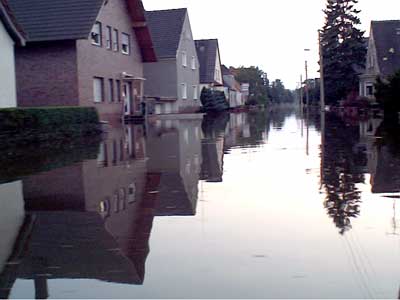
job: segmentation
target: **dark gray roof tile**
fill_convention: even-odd
[[[391,20],[387,21],[373,21],[371,25],[377,52],[378,64],[380,69],[381,75],[386,76],[393,75],[396,71],[400,71],[400,20]]]
[[[176,58],[177,52],[178,50],[184,23],[187,13],[186,7],[181,9],[177,9],[153,11],[146,12],[146,18],[151,34],[156,54],[158,59],[172,58]]]
[[[67,39],[72,39],[87,38],[99,12],[104,0],[12,0],[8,1],[18,21],[22,26],[28,37],[28,41],[47,41]]]
[[[198,59],[199,59],[200,69],[200,83],[214,83],[215,74],[215,70],[217,61],[216,61],[218,50],[218,39],[211,39],[209,40],[197,40],[195,41]]]

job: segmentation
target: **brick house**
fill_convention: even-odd
[[[375,99],[374,92],[375,94],[374,85],[378,76],[385,79],[399,71],[400,71],[400,20],[390,20],[386,21],[371,21],[371,30],[368,45],[366,68],[364,72],[360,77],[360,96],[366,97],[373,101]]]
[[[146,98],[153,103],[154,109],[156,114],[164,114],[186,112],[194,112],[200,109],[201,104],[199,98],[199,65],[187,8],[178,9],[151,11],[146,12],[146,17],[156,52],[158,62],[144,64],[144,73],[146,78],[145,93]]]
[[[96,107],[102,120],[111,121],[119,121],[123,116],[140,115],[143,92],[143,62],[152,62],[156,60],[149,31],[146,25],[145,12],[141,0],[51,0],[37,1],[34,6],[30,1],[20,0],[10,0],[10,5],[28,37],[26,47],[16,49],[17,100],[19,106],[89,106]]]
[[[0,0],[0,108],[11,107],[15,107],[17,103],[16,100],[16,89],[15,66],[15,61],[14,48],[15,44],[22,46],[25,44],[25,40],[24,33],[18,25],[12,13],[6,0]]]

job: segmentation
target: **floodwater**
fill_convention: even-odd
[[[315,113],[303,114],[295,108],[278,108],[270,112],[228,114],[220,116],[151,121],[146,126],[132,125],[121,128],[110,128],[109,133],[101,140],[14,149],[3,149],[0,173],[0,298],[398,298],[400,283],[400,219],[398,215],[400,194],[400,161],[399,138],[387,131],[379,118],[327,115]]]

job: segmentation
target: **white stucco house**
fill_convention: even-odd
[[[6,0],[0,0],[0,108],[17,107],[16,94],[15,60],[14,53],[14,44],[25,46],[25,38],[22,29],[18,26]]]

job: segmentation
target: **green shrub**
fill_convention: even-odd
[[[0,109],[0,139],[3,141],[1,147],[6,147],[10,144],[27,144],[44,141],[51,139],[66,139],[97,134],[100,132],[99,123],[99,118],[95,108],[87,107],[43,107],[39,108],[14,108]]]

